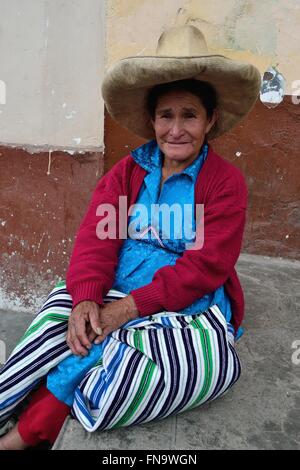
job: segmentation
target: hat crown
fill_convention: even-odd
[[[176,26],[167,30],[168,31],[163,32],[158,41],[156,53],[157,56],[177,57],[202,56],[209,55],[208,48],[203,33],[197,28],[191,25],[185,25],[183,26]]]

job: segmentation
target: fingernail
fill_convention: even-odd
[[[96,327],[96,331],[98,335],[102,335],[102,330],[99,326],[97,329]]]

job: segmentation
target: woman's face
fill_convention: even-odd
[[[166,159],[164,163],[179,164],[189,164],[198,156],[206,135],[211,129],[217,118],[216,111],[210,121],[207,117],[206,111],[199,98],[190,92],[182,91],[172,91],[160,97],[157,103],[154,120],[152,120],[157,142]]]

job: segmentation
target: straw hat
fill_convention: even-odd
[[[102,86],[102,94],[108,111],[112,118],[137,135],[146,139],[153,139],[155,135],[150,120],[146,105],[148,92],[154,85],[180,80],[192,78],[208,82],[216,89],[218,101],[219,118],[207,136],[208,139],[216,138],[230,129],[240,121],[251,109],[254,105],[260,92],[261,80],[260,73],[256,67],[250,64],[236,61],[220,55],[211,55],[208,50],[203,33],[196,27],[189,25],[174,27],[164,32],[159,39],[155,56],[138,56],[121,59],[107,71]]]

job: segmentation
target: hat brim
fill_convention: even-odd
[[[210,55],[198,57],[160,57],[156,56],[138,57],[132,57],[121,60],[109,69],[102,84],[102,94],[108,111],[112,118],[137,135],[146,139],[151,139],[155,137],[149,114],[146,107],[147,96],[150,89],[155,85],[180,80],[191,78],[208,82],[216,89],[218,101],[219,117],[216,123],[206,137],[211,140],[228,131],[240,121],[252,109],[259,95],[261,84],[261,74],[254,65],[236,61],[219,55]]]

